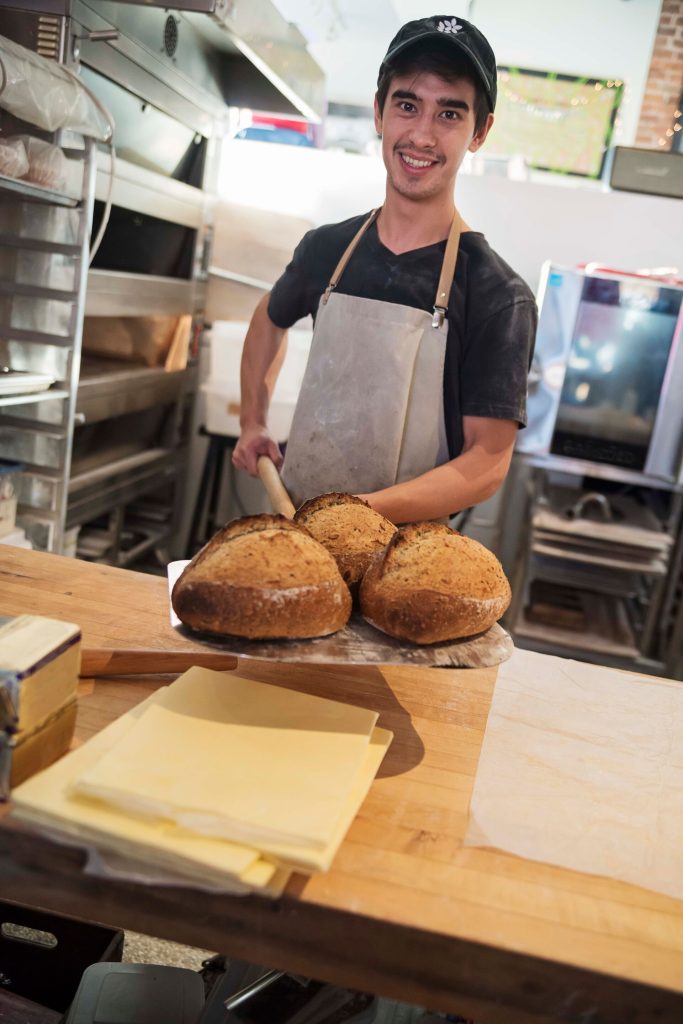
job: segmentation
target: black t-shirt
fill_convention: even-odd
[[[461,234],[455,277],[448,304],[448,333],[444,372],[444,410],[450,458],[456,457],[463,448],[463,415],[515,420],[525,426],[527,378],[533,352],[538,314],[532,292],[520,277],[491,249],[483,235],[475,231]],[[396,255],[383,245],[374,222],[359,242],[337,286],[337,292],[428,310],[433,310],[446,241]],[[307,233],[297,247],[288,266],[273,288],[268,307],[269,318],[278,326],[286,329],[309,314],[315,319],[319,301],[344,250],[368,215],[364,215],[336,224],[322,226]]]

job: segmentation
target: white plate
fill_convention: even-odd
[[[45,391],[55,382],[55,378],[50,375],[17,371],[14,371],[8,374],[0,373],[0,396],[6,396],[18,394],[30,394]]]

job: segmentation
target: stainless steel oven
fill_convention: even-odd
[[[592,475],[643,483],[660,481],[675,485],[683,482],[683,282],[589,268],[568,268],[548,263],[544,268],[539,302],[540,316],[528,406],[528,426],[519,436],[517,451],[546,457],[557,469],[575,466]]]
[[[318,118],[323,108],[323,76],[307,52],[301,36],[278,13],[269,0],[238,4],[225,0],[184,0],[169,4],[81,0],[0,0],[0,32],[49,58],[69,65],[113,116],[115,160],[106,146],[97,153],[92,238],[102,235],[87,275],[82,355],[70,465],[67,529],[100,520],[102,542],[88,553],[123,565],[149,548],[166,546],[177,534],[197,376],[197,351],[203,327],[213,226],[214,192],[221,143],[228,129],[233,108],[248,105]],[[128,356],[114,360],[109,337],[103,355],[91,339],[117,333],[117,323],[124,320],[131,331],[144,330],[164,318],[190,323],[187,366],[168,370],[168,365],[144,365]],[[128,520],[137,524],[127,552],[122,537]]]

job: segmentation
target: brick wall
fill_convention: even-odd
[[[683,0],[662,0],[661,13],[645,92],[641,109],[636,145],[649,148],[671,149],[674,139],[674,125],[682,122],[680,105],[683,88]]]

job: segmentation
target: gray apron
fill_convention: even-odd
[[[449,460],[443,409],[443,378],[448,324],[445,316],[456,263],[461,227],[459,215],[455,214],[445,252],[433,313],[389,302],[335,293],[336,286],[360,239],[378,215],[379,209],[371,214],[346,249],[319,304],[310,353],[290,431],[281,477],[295,505],[327,491],[369,493],[418,476]]]

